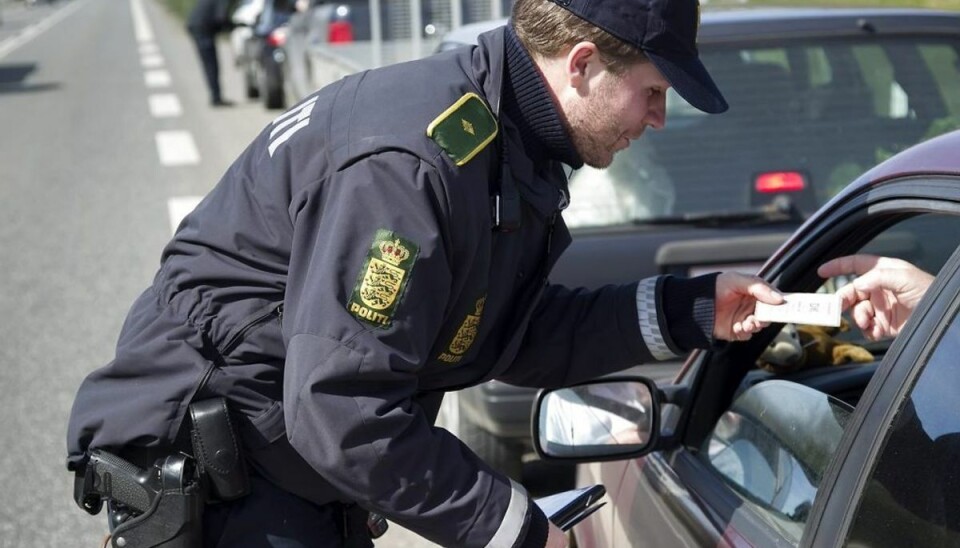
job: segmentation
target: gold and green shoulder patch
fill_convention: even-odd
[[[463,322],[454,336],[449,345],[447,351],[441,353],[438,357],[439,360],[450,364],[455,364],[460,362],[465,354],[473,344],[478,334],[480,324],[482,317],[486,299],[486,295],[477,300],[475,304],[475,309],[472,314],[467,314]]]
[[[497,121],[486,104],[476,93],[471,92],[466,94],[432,121],[427,128],[427,136],[434,140],[455,162],[457,166],[463,166],[493,141],[498,132]]]
[[[406,288],[419,252],[419,247],[414,243],[386,229],[379,229],[376,233],[350,298],[347,304],[348,311],[360,320],[378,327],[389,327],[394,314]]]

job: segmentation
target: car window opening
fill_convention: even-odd
[[[846,317],[840,329],[785,324],[756,359],[756,366],[745,375],[732,399],[731,406],[722,413],[709,436],[704,441],[699,456],[762,519],[786,538],[796,543],[800,540],[821,479],[838,445],[846,423],[894,339],[871,341]],[[859,248],[857,252],[904,259],[930,273],[938,273],[957,247],[958,239],[943,236],[960,234],[960,216],[929,213],[910,215],[888,224]],[[789,288],[798,290],[831,293],[854,280],[853,276],[826,279],[819,288]]]

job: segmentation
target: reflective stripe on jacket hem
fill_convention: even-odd
[[[509,504],[499,528],[488,543],[487,548],[509,548],[515,545],[524,526],[528,505],[526,491],[517,483],[511,480],[511,496]]]

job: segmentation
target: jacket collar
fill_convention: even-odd
[[[510,79],[506,75],[508,69],[508,40],[518,40],[507,35],[513,31],[506,27],[502,27],[480,35],[478,42],[480,47],[475,49],[473,60],[474,69],[491,110],[499,120],[500,134],[493,146],[501,147],[500,156],[507,164],[523,200],[533,207],[542,218],[550,217],[568,204],[569,191],[562,165],[555,156],[563,147],[545,146],[537,131],[530,131],[529,109],[503,109],[502,101],[505,96],[510,97],[512,92],[504,90],[504,85],[510,85]],[[522,67],[520,71],[532,70],[537,82],[522,89],[521,94],[533,93],[549,103],[547,116],[557,125],[550,128],[556,133],[562,134],[565,143],[569,143],[569,151],[573,148],[542,80],[527,55],[528,67]],[[537,120],[543,120],[543,108],[537,108],[539,116]],[[518,104],[524,104],[525,98],[519,98]],[[575,153],[573,161],[579,163],[579,158]],[[544,127],[551,127],[548,122]]]

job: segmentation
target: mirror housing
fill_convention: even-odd
[[[532,435],[535,448],[540,457],[549,460],[588,462],[636,458],[652,451],[657,445],[660,429],[661,393],[652,380],[635,376],[602,377],[601,378],[565,388],[540,391],[534,405]]]

